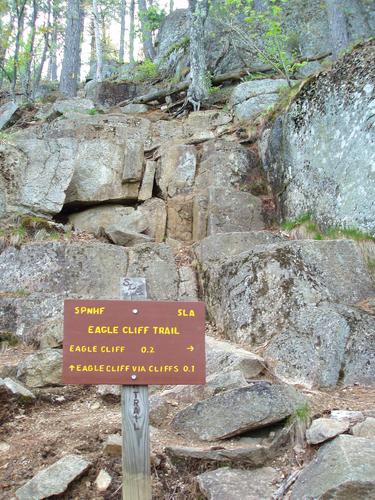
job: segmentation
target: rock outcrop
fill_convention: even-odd
[[[278,199],[281,214],[284,218],[293,219],[308,212],[322,227],[328,228],[334,226],[353,228],[375,235],[375,220],[373,216],[375,205],[375,177],[374,168],[375,142],[374,110],[375,72],[372,62],[375,45],[373,40],[366,45],[356,49],[337,63],[330,72],[323,73],[307,82],[287,112],[276,120],[270,135],[268,150],[265,157],[265,168]]]
[[[265,355],[272,363],[278,376],[289,382],[328,386],[336,384],[341,377],[347,383],[361,382],[366,383],[373,380],[372,362],[375,346],[371,335],[375,322],[373,315],[348,307],[374,294],[374,287],[359,247],[353,242],[347,240],[333,241],[309,241],[305,240],[256,246],[251,250],[218,262],[205,261],[204,241],[197,246],[196,254],[201,260],[201,280],[210,316],[221,330],[233,341],[245,344],[250,347],[266,345]]]
[[[0,254],[0,302],[1,306],[0,323],[0,331],[7,331],[13,333],[26,342],[41,342],[43,334],[47,334],[46,322],[62,321],[63,300],[67,298],[106,299],[117,299],[120,295],[120,278],[126,276],[146,276],[150,299],[178,299],[178,274],[172,251],[164,244],[143,244],[128,250],[117,246],[99,242],[73,243],[50,242],[24,245],[19,249],[10,246]]]

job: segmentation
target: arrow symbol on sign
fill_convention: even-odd
[[[191,346],[187,347],[187,350],[191,351],[190,352],[194,351],[194,346],[190,345]]]
[[[75,365],[70,365],[69,367],[70,371],[74,371],[75,367]]]

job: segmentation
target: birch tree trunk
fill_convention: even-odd
[[[333,59],[337,60],[341,52],[347,48],[349,43],[348,36],[347,26],[346,22],[346,18],[341,0],[326,0],[326,4],[330,31],[332,54]]]
[[[64,53],[60,81],[60,91],[68,96],[73,97],[77,95],[78,81],[79,74],[77,72],[80,59],[80,47],[81,25],[81,17],[80,0],[68,0],[67,4],[66,23],[65,38]]]
[[[120,37],[119,56],[119,60],[120,64],[124,64],[125,46],[125,34],[126,12],[126,0],[121,0],[120,11]]]
[[[190,41],[190,70],[191,80],[187,95],[188,100],[193,106],[193,110],[199,110],[202,102],[207,98],[210,84],[207,74],[206,56],[204,43],[205,33],[205,23],[208,13],[208,0],[189,0]]]
[[[98,9],[97,0],[92,1],[93,16],[94,24],[95,38],[96,60],[96,80],[100,83],[103,79],[103,56],[102,45],[100,36],[99,15]]]
[[[143,50],[145,58],[152,60],[155,58],[155,50],[153,45],[152,34],[146,23],[144,16],[147,10],[146,0],[138,0],[139,10],[139,16],[141,24],[142,42],[143,46]]]
[[[134,63],[134,51],[135,29],[135,0],[131,0],[130,5],[130,19],[129,40],[129,59],[130,63]]]
[[[169,0],[169,13],[173,12],[174,8],[174,0]]]

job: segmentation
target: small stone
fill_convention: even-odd
[[[109,435],[105,443],[104,442],[103,451],[104,453],[110,456],[121,456],[122,452],[122,436],[118,434],[111,434],[113,435]]]
[[[15,492],[18,500],[41,500],[54,495],[59,495],[65,492],[69,484],[80,476],[90,467],[91,463],[77,455],[66,455],[58,461],[46,468],[42,470]]]
[[[0,386],[4,386],[6,390],[14,396],[20,397],[28,399],[35,399],[35,395],[20,383],[13,380],[9,378],[4,378],[6,379],[0,379]]]
[[[321,443],[349,430],[349,422],[345,420],[341,421],[328,418],[320,418],[315,420],[306,432],[306,439],[309,444],[316,444]]]
[[[0,444],[0,454],[5,454],[8,450],[9,452],[10,447],[11,446],[7,443],[3,441],[1,441]]]
[[[90,409],[94,410],[98,410],[101,407],[100,402],[96,401],[95,402],[91,404]]]
[[[352,429],[352,434],[357,437],[367,438],[370,439],[375,439],[375,418],[371,417],[367,417],[364,421],[356,424]]]
[[[95,483],[96,487],[99,492],[103,492],[107,490],[109,487],[112,481],[112,477],[103,469],[101,469],[95,481]]]
[[[358,411],[346,410],[332,410],[330,415],[331,419],[333,419],[341,421],[347,421],[352,425],[353,425],[364,420],[364,416],[362,412]]]

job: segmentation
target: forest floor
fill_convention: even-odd
[[[70,486],[69,492],[58,498],[84,500],[117,500],[121,499],[121,458],[109,456],[103,453],[103,445],[109,434],[121,434],[121,418],[119,400],[103,400],[96,390],[96,386],[68,386],[64,387],[51,387],[38,391],[36,402],[28,405],[17,406],[0,429],[0,500],[13,500],[15,491],[40,470],[53,463],[68,453],[76,453],[85,457],[92,465],[86,474]],[[194,476],[207,469],[207,464],[199,471],[196,466],[192,469],[186,468],[182,473],[171,464],[164,453],[164,447],[168,445],[192,445],[170,432],[167,427],[152,432],[153,499],[198,499],[199,495],[194,482]],[[375,409],[375,387],[352,386],[333,390],[312,390],[302,389],[310,402],[311,416],[328,414],[332,410],[358,410],[362,411]],[[286,454],[267,464],[275,467],[287,475],[293,469],[302,465],[293,452],[289,450]],[[31,352],[29,348],[18,347],[7,349],[0,357],[0,371],[3,366],[15,363]],[[113,478],[110,488],[104,493],[98,493],[95,484],[95,479],[101,469],[105,469]],[[313,450],[307,449],[302,461],[309,459]],[[216,445],[209,443],[208,448]]]

